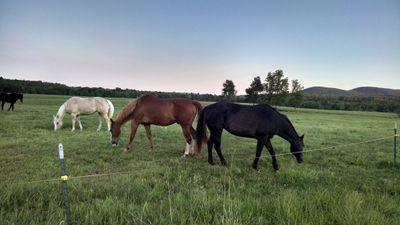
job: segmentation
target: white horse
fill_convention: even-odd
[[[109,131],[110,129],[111,123],[110,119],[112,118],[114,111],[114,107],[111,101],[107,99],[99,97],[91,97],[87,98],[77,97],[71,97],[60,107],[56,116],[53,115],[54,130],[57,130],[61,128],[63,119],[65,114],[66,113],[70,114],[72,119],[72,131],[76,130],[75,129],[75,124],[77,120],[81,131],[83,128],[80,118],[81,115],[90,115],[96,112],[100,113],[99,114],[99,125],[96,131],[100,131],[102,123],[103,118],[107,123]]]

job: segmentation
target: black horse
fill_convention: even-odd
[[[221,136],[224,129],[232,134],[243,137],[253,138],[257,139],[256,157],[253,163],[253,168],[257,170],[259,160],[263,147],[266,146],[273,160],[273,169],[279,170],[278,164],[276,158],[270,139],[275,135],[277,135],[288,141],[291,145],[290,150],[297,160],[298,163],[302,163],[302,151],[304,147],[303,139],[305,135],[299,136],[292,124],[287,117],[279,112],[274,108],[268,105],[263,104],[254,106],[248,106],[231,103],[226,101],[222,101],[208,106],[203,109],[198,119],[196,139],[199,152],[201,149],[201,141],[206,134],[205,126],[206,124],[210,132],[210,137],[208,143],[208,162],[213,165],[212,149],[213,144],[223,166],[227,164],[221,152]]]
[[[10,104],[10,106],[8,110],[9,112],[11,108],[14,112],[14,105],[18,99],[22,104],[23,100],[23,94],[15,93],[3,93],[3,91],[0,95],[0,99],[2,103],[1,104],[1,108],[3,111],[5,102],[11,103]]]

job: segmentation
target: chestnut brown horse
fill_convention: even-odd
[[[132,148],[132,142],[135,136],[137,129],[141,124],[145,126],[147,137],[150,143],[150,151],[154,151],[154,144],[150,127],[151,124],[162,126],[167,126],[176,123],[180,125],[186,142],[186,148],[183,157],[185,157],[193,153],[193,148],[194,141],[191,140],[195,138],[196,132],[192,125],[193,122],[196,116],[203,109],[199,102],[192,100],[180,98],[170,99],[161,99],[157,97],[149,95],[145,95],[134,100],[127,104],[122,110],[115,121],[111,119],[111,143],[113,147],[117,146],[121,131],[121,126],[128,121],[131,120],[131,133],[128,139],[128,143],[124,151],[126,152]],[[200,153],[196,147],[195,154],[197,155]],[[203,141],[207,142],[207,137]]]

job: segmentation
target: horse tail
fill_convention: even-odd
[[[108,115],[109,119],[112,119],[114,112],[114,107],[111,101],[107,99],[106,99],[109,106]]]
[[[196,143],[195,154],[200,156],[202,144],[203,142],[207,143],[207,137],[205,125],[205,119],[206,115],[205,114],[205,110],[201,110],[199,113],[196,130]]]
[[[193,101],[196,103],[194,103],[196,107],[197,111],[197,116],[199,117],[200,114],[203,109],[202,104],[197,101]],[[207,130],[205,131],[206,133],[202,140],[205,144],[206,143],[208,142],[207,134]]]

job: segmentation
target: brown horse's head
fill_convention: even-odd
[[[110,131],[111,135],[111,143],[113,147],[117,146],[121,131],[121,126],[116,123],[111,119],[110,121],[111,121]]]

